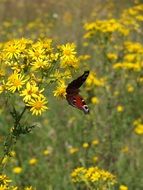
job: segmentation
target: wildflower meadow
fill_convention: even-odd
[[[0,190],[143,190],[143,184],[143,71],[143,0],[123,0],[119,1],[113,0],[74,0],[70,1],[66,0],[57,1],[53,0],[0,0],[0,17],[1,21],[0,30]]]

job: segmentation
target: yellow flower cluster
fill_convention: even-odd
[[[97,182],[98,184],[102,184],[105,188],[105,185],[114,185],[116,182],[116,176],[105,170],[101,169],[100,169],[97,167],[91,167],[87,168],[83,167],[79,167],[79,168],[74,169],[72,173],[71,174],[72,181],[75,183],[81,183],[79,182],[89,183],[93,184]]]
[[[5,175],[0,175],[0,184],[6,185],[7,184],[11,182],[11,180]]]
[[[128,29],[123,26],[125,25],[123,25],[118,21],[120,20],[114,19],[111,19],[107,20],[98,20],[94,22],[88,23],[85,24],[84,27],[86,31],[86,35],[85,33],[84,38],[90,38],[101,33],[104,34],[111,34],[115,32],[118,32],[124,35],[127,35],[129,33]]]
[[[139,22],[142,22],[143,20],[143,4],[139,4],[139,5],[134,6],[124,10],[121,16],[121,17],[120,21],[129,28],[134,28],[132,29],[139,31],[137,32],[141,32],[139,30],[140,26]]]
[[[17,186],[12,186],[10,183],[13,181],[10,179],[5,175],[0,175],[0,190],[17,190],[20,188]],[[32,187],[26,187],[22,189],[24,190],[33,190],[35,189],[31,186]]]
[[[78,69],[78,59],[76,55],[75,44],[67,44],[56,47],[53,47],[51,39],[46,39],[35,42],[28,39],[23,38],[21,39],[17,39],[6,42],[1,45],[0,62],[1,62],[0,73],[0,93],[2,97],[5,94],[10,97],[15,96],[18,101],[22,101],[29,110],[35,115],[41,115],[44,111],[48,109],[47,105],[48,99],[47,101],[46,91],[48,91],[47,87],[50,83],[55,82],[58,86],[54,92],[54,96],[59,97],[65,97],[65,92],[66,86],[62,80],[66,79],[71,77],[71,73],[70,69]]]
[[[91,71],[86,81],[86,85],[87,89],[89,89],[95,86],[99,87],[103,87],[104,86],[106,81],[105,78],[98,78],[96,75],[96,73]]]
[[[55,24],[55,20],[49,18],[48,14],[43,12],[42,15],[43,16],[40,16],[36,14],[33,18],[34,19],[27,20],[27,22],[23,22],[22,18],[20,21],[18,17],[12,18],[8,20],[5,16],[5,19],[1,22],[0,31],[1,39],[7,40],[8,39],[18,38],[20,36],[24,36],[25,33],[33,39],[42,38],[45,36],[49,35],[50,31],[51,30],[53,26],[53,21]],[[24,4],[21,4],[21,8],[24,9]],[[32,6],[32,9],[39,8],[34,6],[36,5]],[[18,4],[17,4],[15,8],[17,8]],[[18,9],[19,11],[21,10],[19,9]],[[14,1],[13,3],[15,3]]]
[[[118,58],[117,54],[113,53],[108,53],[107,56],[108,59],[111,60],[116,60]]]
[[[119,19],[113,19],[115,18],[104,20],[96,20],[95,22],[87,23],[83,26],[86,31],[84,38],[93,38],[96,34],[99,38],[100,34],[107,34],[118,33],[124,36],[127,36],[133,28],[137,31],[140,32],[140,25],[139,23],[143,21],[143,4],[142,4],[135,6],[128,9],[125,9]]]
[[[127,41],[125,42],[124,43],[124,54],[122,58],[122,62],[115,63],[113,66],[114,70],[115,69],[132,70],[138,72],[140,72],[142,70],[143,66],[143,59],[142,55],[143,51],[143,47],[142,44],[141,44],[137,42]]]

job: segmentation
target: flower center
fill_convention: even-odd
[[[13,82],[13,85],[17,87],[21,85],[21,81],[19,79],[15,79]]]
[[[71,51],[67,49],[65,51],[64,49],[64,54],[67,55],[71,55]]]
[[[43,106],[41,101],[37,101],[34,106],[36,108],[34,109],[40,110],[42,107]]]
[[[37,51],[34,52],[36,53],[34,53],[36,57],[39,57],[40,55],[41,54]]]

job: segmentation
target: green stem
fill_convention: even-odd
[[[3,159],[4,161],[5,156],[9,156],[9,152],[11,151],[12,147],[14,144],[15,142],[16,144],[17,136],[12,136],[14,135],[10,132],[5,141],[6,147],[6,149],[1,159],[0,158],[0,162],[1,170],[3,170],[3,168],[4,168],[6,164],[4,165],[2,165]],[[20,122],[20,121],[22,118],[22,117],[24,114],[27,108],[26,105],[23,110],[17,119],[17,116],[15,119],[14,125],[14,129],[15,129],[19,126]]]
[[[16,122],[17,122],[18,125],[20,121],[27,108],[26,106],[25,106],[19,117]]]

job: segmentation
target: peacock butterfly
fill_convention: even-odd
[[[81,95],[79,95],[80,90],[79,89],[83,84],[86,80],[89,74],[89,71],[85,71],[84,74],[79,77],[71,82],[67,87],[66,90],[66,98],[69,104],[72,106],[81,110],[83,110],[84,113],[87,114],[89,113],[89,109]]]

